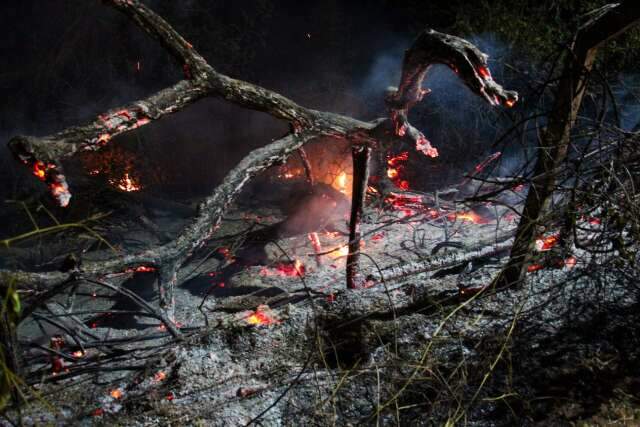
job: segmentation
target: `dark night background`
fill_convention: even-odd
[[[154,1],[149,4],[179,30],[219,71],[271,88],[306,106],[371,120],[383,114],[382,91],[389,85],[397,85],[403,51],[425,26],[467,37],[491,55],[491,66],[495,79],[520,92],[522,100],[514,112],[492,110],[460,84],[448,69],[436,66],[425,84],[434,91],[413,113],[415,122],[442,152],[438,160],[421,159],[417,167],[438,172],[438,183],[428,174],[413,183],[420,189],[456,178],[491,151],[491,143],[520,116],[544,105],[544,98],[534,97],[536,81],[542,78],[554,51],[564,43],[579,22],[584,22],[585,12],[604,3],[599,1],[491,2],[435,1],[334,1],[209,1],[204,0]],[[43,188],[7,154],[6,141],[15,134],[45,135],[94,118],[97,114],[154,92],[182,78],[180,69],[165,52],[123,16],[96,0],[32,0],[5,4],[0,20],[5,34],[2,46],[0,126],[1,198],[21,198]],[[217,100],[206,99],[179,113],[117,139],[114,145],[129,151],[136,160],[152,163],[165,176],[145,187],[178,196],[204,196],[245,153],[286,132],[286,126],[265,115],[240,109]],[[638,41],[636,30],[615,41],[606,50],[600,71],[613,81],[626,78],[620,97],[631,97],[637,53],[626,49]],[[509,172],[523,153],[520,147],[507,147],[501,172]],[[637,111],[622,110],[624,125],[630,128],[637,122]],[[83,173],[69,165],[67,170],[72,188]]]

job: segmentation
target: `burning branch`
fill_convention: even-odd
[[[406,54],[400,88],[387,95],[387,103],[391,111],[391,120],[364,122],[337,114],[307,109],[279,94],[249,83],[218,73],[169,24],[138,0],[106,0],[108,4],[125,14],[170,52],[183,68],[186,79],[143,100],[110,110],[86,125],[69,128],[53,135],[43,137],[17,136],[8,143],[16,157],[30,168],[36,176],[47,184],[60,205],[67,206],[71,197],[60,161],[80,151],[100,149],[116,136],[138,128],[164,116],[178,111],[207,96],[219,97],[243,107],[265,112],[290,123],[293,132],[283,138],[250,153],[228,173],[222,183],[200,205],[197,215],[174,241],[135,254],[121,255],[106,261],[84,261],[73,273],[52,273],[10,272],[22,282],[36,287],[56,285],[68,280],[71,274],[79,274],[88,278],[123,272],[141,265],[157,268],[160,306],[168,311],[167,317],[172,318],[174,286],[185,278],[177,274],[183,263],[210,238],[230,203],[250,179],[275,164],[283,162],[294,152],[313,139],[323,136],[348,141],[356,146],[354,154],[359,176],[354,178],[354,209],[352,213],[352,235],[350,241],[350,268],[355,271],[359,246],[357,239],[357,225],[362,212],[370,147],[380,145],[381,129],[392,122],[397,130],[392,138],[407,136],[415,141],[418,149],[432,156],[438,155],[422,134],[407,122],[408,109],[427,93],[420,87],[430,63],[442,62],[453,68],[473,91],[493,104],[512,105],[518,97],[515,92],[505,91],[493,81],[486,67],[486,56],[470,43],[460,38],[430,31],[421,34]]]
[[[411,125],[408,120],[408,114],[411,107],[422,100],[431,90],[421,87],[429,68],[432,64],[439,63],[449,66],[462,80],[471,91],[494,106],[501,105],[512,107],[518,100],[517,92],[505,90],[502,86],[493,80],[487,64],[488,56],[482,52],[473,44],[461,38],[431,30],[425,30],[418,36],[411,48],[406,51],[403,64],[403,68],[399,88],[391,87],[387,89],[386,104],[390,111],[390,117],[394,127],[395,135],[399,137],[407,137],[415,143],[416,149],[431,157],[438,157],[438,152],[430,143],[422,133]]]

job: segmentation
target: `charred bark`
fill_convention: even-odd
[[[346,270],[347,288],[354,289],[358,287],[359,281],[359,260],[361,237],[360,224],[364,209],[366,191],[369,174],[369,163],[371,151],[370,147],[362,145],[357,145],[352,147],[353,170],[351,214],[350,215],[348,254],[346,264]]]
[[[604,9],[603,13],[588,23],[578,31],[570,48],[564,58],[563,70],[558,83],[553,107],[549,116],[548,126],[540,141],[534,174],[524,207],[509,261],[496,283],[500,288],[519,283],[524,279],[537,236],[541,230],[541,220],[548,211],[558,172],[566,158],[571,136],[571,130],[576,120],[599,47],[608,40],[625,31],[640,21],[640,4],[633,1],[625,1],[617,5],[610,5]]]

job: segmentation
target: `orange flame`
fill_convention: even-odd
[[[125,172],[124,176],[118,180],[110,180],[110,183],[115,186],[119,189],[126,192],[135,192],[141,190],[142,186],[135,181],[129,174],[128,172]]]
[[[267,326],[279,323],[278,319],[269,313],[269,309],[268,306],[261,305],[245,319],[249,325],[263,326]]]
[[[556,246],[559,241],[559,236],[558,234],[554,234],[546,237],[540,238],[536,240],[536,249],[539,251],[547,251]]]
[[[262,276],[275,276],[290,277],[303,276],[305,273],[305,267],[302,262],[296,259],[293,263],[283,263],[277,264],[275,268],[270,268],[264,267],[260,270],[259,274]]]

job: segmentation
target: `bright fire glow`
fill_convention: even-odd
[[[114,389],[110,391],[110,396],[115,399],[117,400],[122,398],[123,394],[123,392],[119,389]]]
[[[328,254],[330,257],[335,259],[344,257],[348,255],[349,254],[349,250],[348,246],[343,246],[333,251]]]
[[[430,143],[423,135],[416,141],[416,149],[426,155],[426,156],[434,158],[439,156],[438,150],[430,144]]]
[[[45,164],[41,161],[37,161],[34,163],[33,170],[33,174],[41,180],[45,179],[46,172],[46,168]]]
[[[402,180],[400,175],[406,161],[408,160],[409,153],[405,151],[393,156],[387,157],[387,177],[399,188],[405,190],[409,190],[409,182],[405,180]]]
[[[259,274],[264,277],[269,276],[294,277],[299,276],[303,276],[305,273],[305,267],[300,261],[296,259],[293,263],[280,263],[275,266],[275,268],[270,268],[264,267],[260,270]]]
[[[466,212],[458,212],[451,214],[447,215],[447,218],[452,221],[458,220],[467,221],[471,222],[475,224],[487,224],[489,221],[485,219],[476,213],[472,211],[468,211]]]
[[[336,180],[336,183],[338,187],[337,189],[344,194],[348,193],[347,192],[347,187],[346,189],[347,183],[347,176],[346,172],[342,171]]]
[[[279,323],[278,319],[269,313],[268,307],[264,306],[257,306],[259,307],[246,318],[247,323],[251,325],[262,326],[267,326]]]
[[[138,183],[126,171],[122,178],[118,180],[110,180],[110,183],[120,190],[127,192],[135,192],[141,190],[142,186]]]
[[[536,249],[539,251],[547,251],[556,246],[559,241],[559,235],[555,234],[546,237],[537,239],[535,245],[536,243]]]

